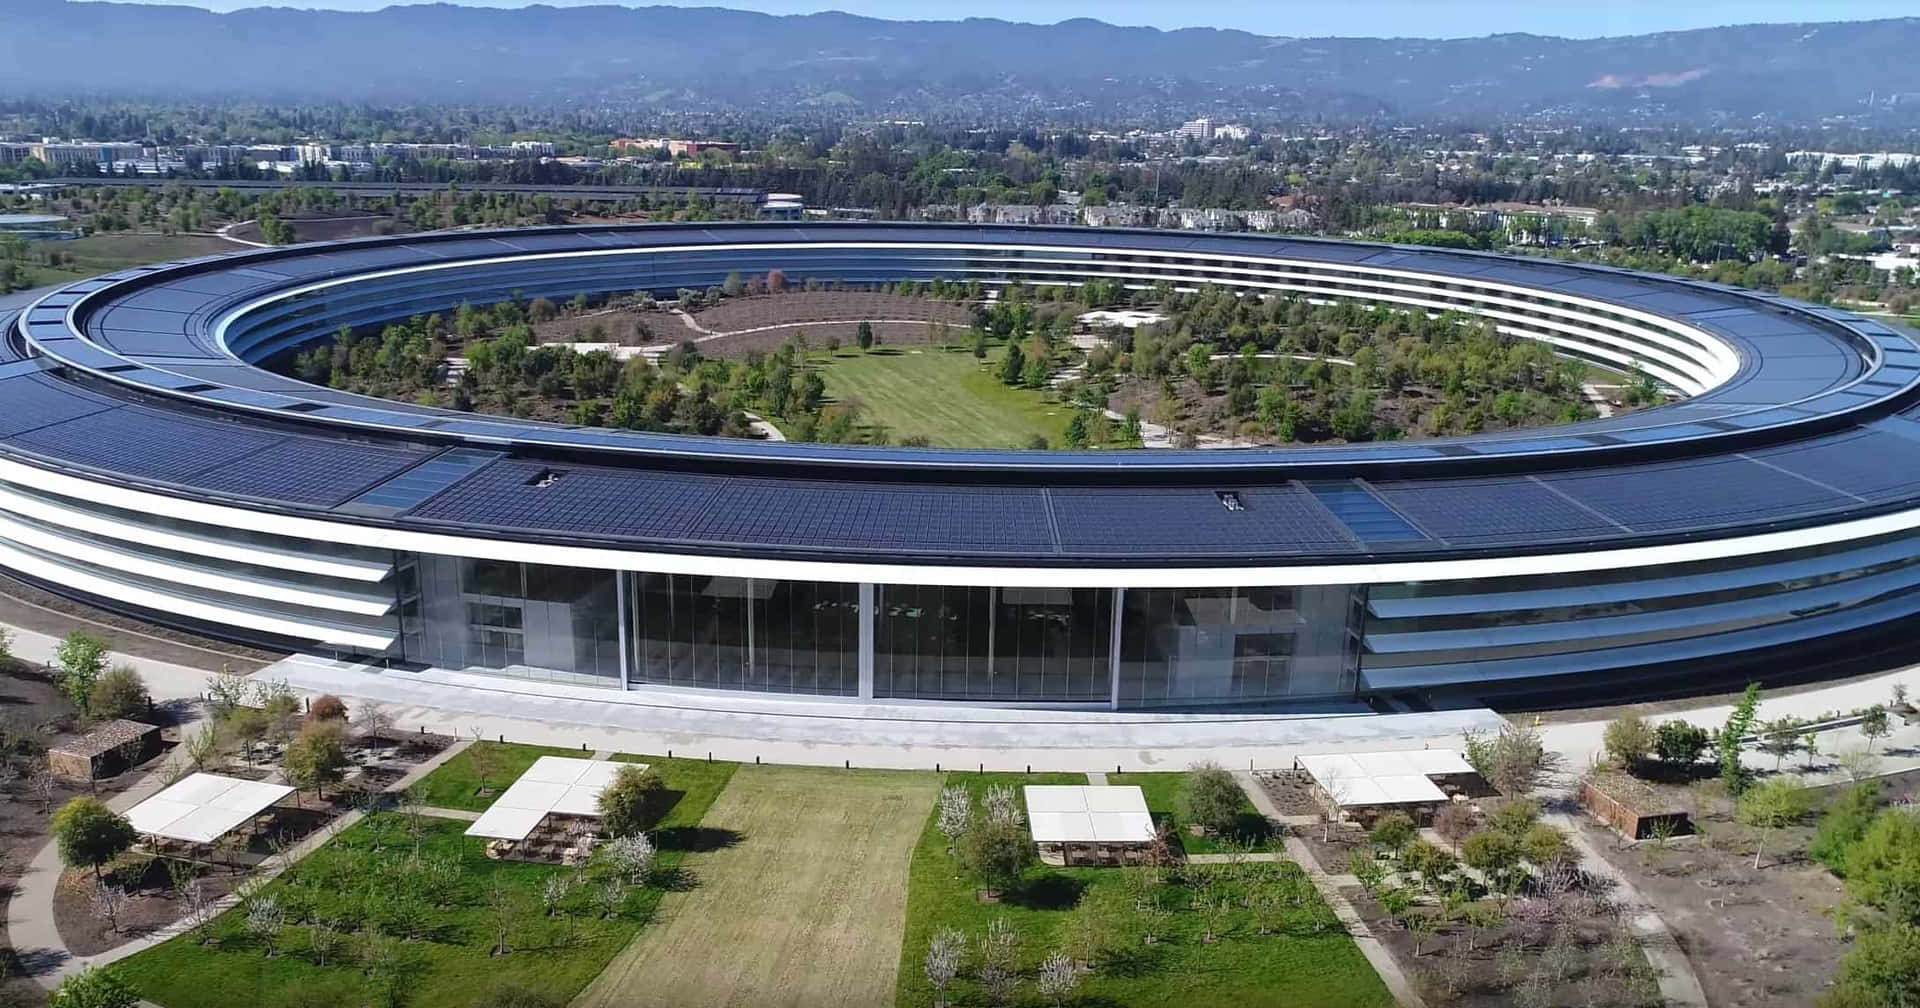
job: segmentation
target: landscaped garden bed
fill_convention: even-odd
[[[899,1005],[926,1006],[941,1000],[926,966],[938,944],[958,949],[956,972],[943,997],[956,1004],[993,1004],[993,990],[1005,989],[1005,1004],[1054,1004],[1055,984],[1070,983],[1072,1003],[1115,1005],[1386,1006],[1393,1000],[1298,866],[1282,861],[1151,867],[1029,868],[994,899],[982,900],[982,881],[963,868],[935,810],[928,820],[913,861],[899,977]],[[1085,784],[1082,775],[948,774],[946,786],[961,788],[977,802],[993,788],[1040,784]]]

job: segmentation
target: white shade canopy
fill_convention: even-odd
[[[526,838],[552,813],[594,818],[599,818],[598,798],[613,783],[621,767],[644,769],[646,765],[564,757],[543,756],[538,759],[465,831],[466,835],[518,841]]]
[[[1424,749],[1365,753],[1340,753],[1297,757],[1296,765],[1310,774],[1316,783],[1342,806],[1349,807],[1435,803],[1447,801],[1447,795],[1430,779],[1434,776],[1475,773],[1473,767],[1455,750]]]
[[[1150,842],[1156,833],[1141,790],[1138,786],[1100,786],[1040,785],[1023,787],[1031,834],[1036,843],[1138,844]]]
[[[204,773],[195,773],[132,807],[126,816],[137,833],[194,843],[212,843],[294,792],[292,787]]]

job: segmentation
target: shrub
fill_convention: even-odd
[[[1520,841],[1513,836],[1499,831],[1487,830],[1470,836],[1462,846],[1462,857],[1467,865],[1484,873],[1497,888],[1507,888],[1507,883],[1517,875],[1515,871],[1525,854]]]
[[[52,1008],[131,1008],[140,1002],[137,993],[111,970],[89,968],[64,980],[52,994],[49,1003]]]
[[[1466,757],[1478,773],[1502,793],[1511,796],[1529,793],[1537,786],[1543,773],[1552,769],[1553,758],[1547,752],[1538,734],[1534,729],[1511,726],[1502,727],[1498,734],[1490,738],[1471,732],[1465,740]]]
[[[71,867],[86,867],[92,869],[96,878],[100,876],[100,868],[130,847],[136,838],[135,832],[126,818],[108,808],[105,804],[91,797],[78,797],[69,801],[55,816],[52,822],[52,831],[62,862]]]
[[[1457,868],[1457,859],[1449,852],[1425,840],[1417,839],[1407,845],[1402,857],[1402,862],[1407,869],[1418,874],[1425,886],[1430,889],[1438,889],[1442,881]]]
[[[1848,851],[1865,836],[1880,806],[1880,784],[1876,781],[1867,781],[1855,785],[1841,796],[1825,811],[1809,849],[1809,855],[1826,866],[1837,875],[1844,877],[1848,874]]]
[[[1878,814],[1864,836],[1846,854],[1848,890],[1853,900],[1896,921],[1920,925],[1920,813],[1901,809],[1887,809]]]
[[[1368,836],[1373,843],[1390,850],[1399,851],[1406,847],[1417,835],[1417,829],[1412,819],[1403,812],[1390,812],[1379,816]]]
[[[565,1001],[548,993],[530,988],[511,981],[499,981],[473,1002],[474,1008],[564,1008]]]
[[[1910,922],[1887,927],[1871,929],[1860,934],[1841,966],[1841,986],[1822,1004],[1834,1007],[1871,1006],[1882,1008],[1920,1004],[1920,927]]]
[[[144,711],[147,701],[147,692],[142,677],[131,665],[121,664],[101,675],[94,683],[90,691],[87,709],[90,715],[104,719],[122,718]]]
[[[329,694],[314,698],[308,708],[307,722],[339,721],[343,722],[349,719],[346,705],[336,696]]]
[[[1498,808],[1491,816],[1488,823],[1489,828],[1516,838],[1522,837],[1538,822],[1540,815],[1540,806],[1532,800],[1520,800],[1506,803]]]
[[[1616,719],[1607,725],[1604,735],[1604,744],[1609,757],[1619,766],[1630,771],[1647,758],[1653,750],[1655,743],[1655,730],[1646,720],[1636,715],[1628,715]]]
[[[1565,834],[1558,829],[1545,823],[1536,823],[1519,837],[1521,847],[1528,861],[1537,866],[1545,867],[1555,865],[1569,860],[1573,857],[1571,845]]]
[[[290,782],[297,787],[310,789],[320,796],[326,786],[340,780],[347,764],[344,742],[344,721],[318,721],[308,723],[288,746],[285,755],[285,769]]]
[[[1217,764],[1206,763],[1194,766],[1186,776],[1178,801],[1178,814],[1184,822],[1200,825],[1219,835],[1231,835],[1235,830],[1245,797],[1230,773]]]
[[[1685,767],[1697,763],[1710,745],[1711,739],[1710,733],[1702,727],[1683,721],[1671,721],[1660,724],[1656,730],[1654,748],[1657,755],[1662,761]]]
[[[649,768],[627,765],[621,767],[614,780],[599,797],[598,804],[604,828],[614,837],[636,834],[652,828],[665,815],[667,794],[664,783],[658,773]]]

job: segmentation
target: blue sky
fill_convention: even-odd
[[[708,0],[703,5],[733,7],[782,14],[834,10],[895,19],[948,19],[975,16],[1048,23],[1075,17],[1092,17],[1115,23],[1172,28],[1198,26],[1238,28],[1270,35],[1464,37],[1511,31],[1578,37],[1631,34],[1742,23],[1857,20],[1915,15],[1914,0],[1685,0],[1604,0],[1595,4],[1564,0],[1345,0],[1304,2],[1280,0],[1214,0],[1208,4],[1165,0],[863,0]],[[388,6],[394,0],[281,0],[270,5],[365,10]],[[257,0],[147,0],[225,10],[264,5]],[[453,0],[473,6],[519,7],[527,0]],[[544,0],[552,6],[579,6],[611,0]]]

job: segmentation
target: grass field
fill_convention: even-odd
[[[230,910],[212,925],[213,940],[204,945],[179,937],[115,965],[115,969],[146,999],[170,1008],[207,1008],[385,1004],[391,984],[403,993],[397,1002],[413,1008],[465,1008],[476,1003],[494,978],[506,979],[563,1001],[578,992],[628,943],[659,900],[659,890],[636,890],[624,915],[607,920],[577,892],[580,905],[562,917],[543,916],[537,896],[546,879],[572,869],[486,859],[480,842],[462,836],[466,823],[426,819],[421,848],[424,855],[458,857],[461,871],[458,897],[448,906],[402,903],[389,891],[357,881],[352,870],[333,872],[328,862],[345,865],[350,852],[379,845],[377,825],[385,820],[386,845],[395,842],[397,816],[389,815],[355,825],[267,890],[285,905],[304,905],[317,920],[365,916],[364,929],[323,961],[313,950],[312,931],[305,923],[288,926],[273,955],[245,931],[242,914]],[[521,908],[507,956],[491,956],[494,932],[487,900],[495,885],[502,885]],[[374,938],[372,932],[385,926],[382,907],[399,909],[419,936]],[[369,965],[383,954],[394,956],[395,972],[384,975]]]
[[[36,264],[30,267],[35,285],[71,282],[133,266],[242,250],[245,246],[208,236],[104,233],[69,241],[51,242],[35,247],[35,252],[50,251],[73,257],[74,261],[55,268]]]
[[[884,424],[894,442],[917,435],[938,447],[1025,448],[1033,435],[1044,437],[1052,447],[1062,447],[1071,409],[1043,392],[1004,385],[992,373],[1005,351],[996,345],[985,362],[977,361],[968,350],[948,351],[933,347],[908,349],[884,347],[869,353],[843,349],[829,361],[823,353],[812,358],[821,365],[829,398],[840,403],[855,398],[863,405],[863,422]]]
[[[1274,841],[1265,818],[1259,814],[1250,801],[1242,797],[1240,813],[1240,824],[1233,837],[1191,836],[1178,813],[1180,794],[1187,774],[1181,772],[1110,774],[1106,777],[1110,785],[1135,785],[1141,787],[1149,810],[1156,822],[1172,822],[1185,853],[1194,854],[1223,852],[1228,849],[1230,841],[1250,843],[1253,850],[1279,849],[1281,845]]]
[[[415,794],[424,805],[472,811],[483,811],[491,805],[495,797],[516,779],[542,755],[581,758],[590,755],[580,750],[478,741],[429,774],[414,786]],[[492,793],[480,795],[483,780]]]
[[[1200,913],[1190,908],[1196,888],[1189,880],[1153,888],[1151,899],[1166,908],[1150,945],[1140,936],[1133,884],[1143,868],[1035,868],[1021,891],[1008,893],[997,905],[979,901],[977,882],[961,874],[930,812],[914,855],[896,1004],[916,1008],[933,1005],[936,996],[923,970],[929,938],[943,928],[954,928],[975,943],[996,917],[1005,919],[1020,937],[1014,961],[1021,978],[1012,1003],[1023,1007],[1044,1005],[1033,979],[1039,963],[1056,950],[1099,963],[1083,975],[1072,1004],[1143,1008],[1212,1005],[1287,1008],[1389,1008],[1392,996],[1295,867],[1287,864],[1253,866],[1252,871],[1294,876],[1305,898],[1281,912],[1272,934],[1258,934],[1247,911],[1235,910],[1217,941],[1205,942]],[[1081,775],[950,774],[947,781],[982,793],[992,784],[1086,783]],[[946,996],[960,1006],[989,1003],[966,969]],[[1085,949],[1098,932],[1107,951],[1095,957]]]
[[[660,922],[641,936],[575,1001],[575,1008],[627,1008],[631,1006],[738,1005],[767,1006],[882,1005],[891,1001],[906,906],[907,868],[920,827],[937,793],[939,778],[932,774],[741,766],[701,824],[702,831],[731,836],[733,843],[687,858],[692,888],[670,894],[660,907]]]

